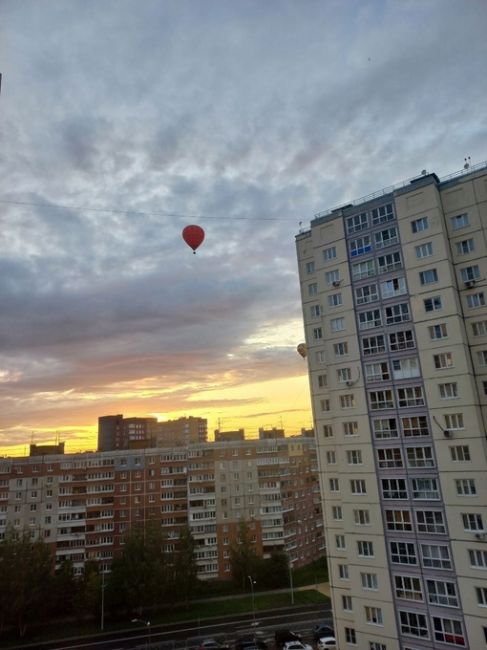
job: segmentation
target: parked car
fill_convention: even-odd
[[[317,642],[317,646],[318,650],[336,650],[337,646],[336,645],[336,641],[334,636],[326,636],[328,637],[323,637],[318,640]]]
[[[235,645],[235,650],[267,650],[268,647],[266,643],[256,635],[250,634],[237,638]]]
[[[287,629],[279,629],[275,631],[274,639],[275,637],[275,643],[277,648],[282,648],[285,643],[295,641],[302,642],[302,637],[298,634],[295,633]]]
[[[327,637],[334,637],[335,634],[333,626],[330,625],[330,622],[324,622],[314,626],[312,630],[313,634],[313,639],[316,643],[320,638]]]
[[[229,650],[229,646],[222,643],[215,639],[211,638],[210,639],[206,639],[201,642],[198,647],[198,650]]]
[[[300,641],[290,641],[283,644],[283,650],[313,650],[312,646],[308,644],[304,643]]]

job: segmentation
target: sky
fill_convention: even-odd
[[[294,237],[318,212],[419,174],[423,168],[442,176],[461,169],[467,155],[474,164],[487,159],[487,39],[487,3],[483,0],[234,0],[0,0],[0,71],[3,75],[0,99],[0,454],[23,455],[28,444],[65,440],[67,452],[96,448],[97,417],[101,415],[155,416],[162,420],[191,415],[208,418],[209,430],[243,428],[253,437],[260,426],[283,426],[289,434],[312,425],[306,364],[295,352],[303,333]],[[182,227],[194,223],[205,228],[206,240],[194,256],[181,239]]]

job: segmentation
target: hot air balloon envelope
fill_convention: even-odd
[[[302,343],[300,343],[297,347],[297,351],[304,359],[307,355],[307,348],[306,344]]]
[[[196,225],[189,225],[184,228],[182,232],[182,236],[187,245],[191,247],[195,253],[197,248],[201,245],[205,237],[205,232],[200,226]]]

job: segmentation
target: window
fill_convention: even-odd
[[[425,568],[438,569],[452,569],[452,564],[448,546],[444,545],[421,544],[422,563]]]
[[[352,604],[352,597],[349,595],[342,595],[342,609],[345,611],[349,611],[349,612],[353,611]]]
[[[454,230],[458,230],[468,226],[469,224],[469,220],[468,215],[469,214],[465,213],[450,218],[453,231]]]
[[[382,255],[377,258],[378,268],[379,275],[380,274],[388,273],[402,268],[402,262],[400,253],[398,251]]]
[[[392,362],[393,370],[393,375],[394,379],[407,379],[417,377],[420,375],[419,361],[417,357],[410,357],[408,358],[397,359]]]
[[[416,233],[424,231],[428,229],[428,217],[423,217],[416,219],[411,222],[411,227],[412,233],[416,234]]]
[[[446,527],[444,521],[442,511],[424,511],[420,510],[415,512],[416,519],[417,523],[418,531],[433,534],[446,534]]]
[[[484,533],[484,528],[483,524],[482,515],[477,513],[462,513],[462,520],[465,531],[475,532],[479,531]]]
[[[456,479],[455,482],[457,495],[462,496],[476,496],[477,492],[475,483],[474,479],[465,478],[463,479]]]
[[[347,382],[351,380],[351,369],[348,367],[344,367],[346,368],[341,368],[337,369],[337,379],[339,383],[343,383]]]
[[[368,510],[353,509],[355,525],[366,526],[370,525],[370,515]]]
[[[372,225],[376,225],[393,220],[395,217],[392,204],[391,203],[375,208],[371,211],[372,219]]]
[[[456,382],[450,382],[446,383],[439,384],[439,391],[441,399],[454,399],[458,397],[458,388]]]
[[[371,284],[360,287],[355,290],[356,304],[359,305],[366,304],[378,300],[378,293],[376,284]]]
[[[413,543],[412,545],[410,542],[389,542],[389,547],[391,550],[391,562],[394,564],[407,564],[414,565],[418,563],[416,556],[416,550]]]
[[[343,317],[339,317],[341,318],[332,319],[330,323],[331,327],[331,331],[334,332],[343,331],[345,328],[345,320]]]
[[[354,495],[362,495],[366,494],[366,483],[364,479],[352,479],[354,480],[350,480],[350,485],[351,493]]]
[[[353,264],[352,267],[352,276],[353,280],[359,280],[365,278],[370,277],[375,275],[375,263],[373,259],[362,262]]]
[[[393,352],[401,351],[407,349],[411,349],[415,348],[415,343],[414,336],[412,330],[402,330],[389,334],[389,343],[390,351]]]
[[[465,267],[461,269],[461,277],[464,282],[474,281],[480,279],[480,270],[478,265],[473,265],[471,266]]]
[[[419,272],[419,276],[421,285],[424,285],[438,282],[438,274],[436,269],[429,269],[424,271]]]
[[[359,540],[357,543],[358,557],[374,557],[373,543],[370,541]]]
[[[436,311],[442,309],[442,300],[440,296],[437,296],[433,297],[424,299],[424,307],[426,312]]]
[[[446,643],[462,647],[466,647],[466,642],[461,621],[447,618],[433,617],[433,627],[435,640]]]
[[[468,309],[474,309],[485,306],[485,297],[484,292],[478,292],[478,293],[467,295],[466,300]]]
[[[316,362],[320,364],[325,363],[326,359],[325,356],[325,352],[322,350],[319,350],[315,351],[315,358]]]
[[[442,606],[458,607],[459,603],[455,583],[450,581],[427,579],[426,582],[426,589],[429,603]]]
[[[329,486],[330,492],[338,492],[339,490],[339,483],[338,478],[330,478],[329,481]]]
[[[357,644],[357,637],[356,632],[354,628],[346,627],[344,628],[345,634],[345,638],[347,643],[355,645]]]
[[[355,465],[362,464],[362,454],[361,450],[347,450],[346,455],[348,464]]]
[[[365,235],[349,242],[350,257],[354,257],[368,253],[372,251],[371,240],[369,235]]]
[[[343,519],[342,508],[341,506],[332,506],[332,517],[335,521],[339,521]]]
[[[380,390],[378,391],[373,391],[369,392],[369,396],[370,406],[371,410],[379,410],[390,409],[394,408],[393,394],[392,390]]]
[[[321,399],[320,402],[320,408],[322,412],[326,412],[330,411],[330,400],[328,399]]]
[[[376,249],[387,247],[398,243],[399,239],[396,227],[392,227],[384,230],[380,231],[374,233],[374,244]]]
[[[349,580],[349,574],[348,565],[338,564],[338,568],[339,578],[342,580]]]
[[[346,342],[341,342],[334,344],[334,352],[335,356],[344,356],[348,354],[348,343]]]
[[[428,328],[430,339],[434,340],[446,338],[448,334],[447,333],[447,328],[445,323],[442,323],[427,327]]]
[[[323,258],[325,262],[336,258],[336,248],[337,247],[333,246],[323,250]]]
[[[468,552],[470,562],[470,566],[474,568],[487,568],[487,550],[469,549]]]
[[[399,614],[401,631],[403,634],[423,638],[428,638],[429,635],[428,630],[426,616],[418,613],[399,610]]]
[[[395,418],[382,418],[373,421],[373,427],[374,437],[377,439],[385,439],[394,438],[398,437],[398,431],[397,422]]]
[[[323,436],[326,438],[333,437],[333,429],[332,425],[328,424],[324,424],[323,427]]]
[[[345,536],[340,534],[341,535],[335,535],[335,541],[336,549],[339,550],[344,550],[346,547]]]
[[[378,579],[376,574],[368,573],[361,573],[361,582],[363,590],[378,590]]]
[[[373,363],[365,364],[365,376],[367,381],[390,381],[390,375],[388,366],[387,362],[379,362]]]
[[[401,422],[404,436],[407,437],[423,436],[427,436],[430,434],[426,416],[415,416],[411,417],[405,417],[401,418]]]
[[[345,436],[354,436],[358,434],[358,423],[355,421],[349,421],[343,423],[343,432]]]
[[[308,295],[310,296],[314,296],[318,294],[318,284],[316,283],[310,283],[308,286]]]
[[[444,414],[445,424],[445,428],[448,430],[464,430],[463,413],[455,413],[453,414]]]
[[[328,450],[326,453],[326,460],[327,464],[336,464],[336,454],[335,450]]]
[[[415,247],[415,254],[417,259],[421,259],[432,255],[433,253],[433,249],[431,241],[426,243],[422,244]]]
[[[320,304],[310,305],[310,314],[311,318],[318,318],[321,316],[322,312],[321,306]]]
[[[457,255],[464,255],[474,251],[474,238],[470,238],[455,243]]]
[[[408,303],[403,303],[395,305],[389,306],[385,308],[385,315],[386,325],[390,325],[408,321],[410,320],[410,312]]]
[[[407,293],[406,280],[402,277],[400,278],[392,278],[389,280],[384,281],[380,283],[382,297],[385,299],[398,296],[403,295]]]
[[[399,408],[415,407],[420,406],[424,406],[425,402],[424,399],[422,386],[410,386],[405,388],[398,388],[397,391],[398,404]]]
[[[332,294],[327,297],[327,302],[328,306],[332,308],[338,306],[342,305],[342,294],[340,293],[335,293],[337,294]]]
[[[386,526],[388,530],[400,532],[412,532],[412,523],[411,514],[409,510],[391,509],[393,510],[386,510]]]
[[[454,367],[453,366],[452,352],[446,352],[434,355],[433,354],[434,365],[435,369],[442,369]]]
[[[362,213],[357,215],[347,218],[346,222],[347,234],[351,234],[362,230],[368,228],[368,217],[367,213]]]
[[[327,386],[327,375],[325,374],[322,374],[318,375],[318,386],[319,388],[323,388]]]
[[[364,356],[381,353],[385,352],[385,340],[384,335],[378,335],[376,336],[368,337],[362,339],[362,348]]]
[[[406,448],[407,456],[408,466],[414,468],[430,468],[435,466],[434,460],[431,447],[423,446],[419,447],[410,447]]]
[[[407,484],[405,479],[401,478],[389,478],[387,479],[381,479],[381,483],[382,495],[384,499],[388,499],[399,500],[408,498]]]
[[[359,313],[359,329],[363,330],[381,326],[381,313],[379,309]]]
[[[403,467],[403,462],[400,448],[386,447],[388,448],[377,449],[378,466],[382,469],[392,468]]]
[[[338,268],[333,270],[325,273],[325,280],[327,284],[332,284],[336,282],[340,282],[339,272]]]
[[[439,499],[439,489],[437,479],[429,477],[412,478],[412,499],[423,500],[427,499],[435,500]]]
[[[369,644],[369,650],[387,650],[387,649],[386,645],[379,642],[374,641],[370,641]]]
[[[314,261],[310,261],[312,262],[307,262],[305,266],[306,270],[307,275],[312,274],[315,272],[315,265]]]
[[[477,356],[478,364],[481,366],[486,366],[487,364],[487,350],[482,350],[477,352]]]
[[[347,394],[343,395],[340,395],[340,407],[341,409],[345,409],[354,408],[355,404],[354,403],[354,395],[352,394]]]
[[[478,321],[471,324],[473,336],[476,337],[482,336],[486,336],[487,334],[487,321]]]
[[[383,625],[383,621],[382,612],[381,608],[365,606],[365,614],[366,622],[370,624]]]
[[[470,452],[468,445],[460,445],[456,446],[450,447],[450,453],[452,461],[462,462],[466,462],[471,460]]]

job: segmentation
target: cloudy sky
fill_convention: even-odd
[[[291,433],[311,423],[305,365],[294,350],[303,335],[294,243],[300,220],[306,227],[315,213],[415,175],[425,168],[442,176],[462,168],[465,155],[477,163],[487,158],[486,2],[482,0],[290,0],[0,0],[0,62],[3,79],[0,101],[0,448],[5,453],[22,453],[27,442],[52,440],[57,433],[71,451],[94,447],[97,417],[104,414],[155,415],[162,419],[188,415],[208,417],[210,429],[244,427],[252,436],[259,426],[283,426]],[[196,222],[206,230],[206,241],[194,257],[181,240],[181,229]]]

